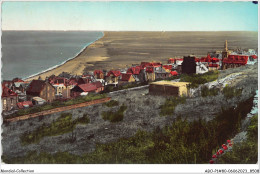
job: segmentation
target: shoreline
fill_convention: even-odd
[[[47,69],[35,74],[33,74],[27,77],[21,79],[25,81],[30,81],[34,79],[38,79],[39,77],[40,76],[41,76],[55,70],[55,69],[60,68],[67,63],[68,63],[74,60],[75,59],[76,59],[84,52],[86,52],[89,47],[94,44],[101,39],[104,38],[105,34],[106,33],[102,31],[103,36],[99,38],[84,46],[80,51],[75,54],[75,56],[69,58],[61,63],[62,64],[55,65]],[[98,61],[103,61],[101,60],[95,60],[97,61],[89,60],[91,61],[86,61],[86,63],[94,63]],[[60,74],[56,74],[54,75],[58,75]],[[47,75],[43,76],[46,77],[46,76]],[[66,72],[65,70],[64,72]],[[61,71],[60,73],[62,73]]]
[[[229,49],[235,49],[238,47],[243,48],[257,48],[258,39],[257,38],[258,32],[231,32],[233,31],[225,32],[209,32],[205,33],[197,32],[146,32],[104,31],[102,37],[86,47],[78,55],[61,65],[57,66],[52,69],[27,78],[25,79],[28,80],[37,79],[40,75],[44,80],[46,76],[54,75],[58,75],[63,72],[66,72],[75,75],[80,75],[85,71],[93,71],[96,69],[104,69],[109,70],[114,69],[127,68],[133,64],[139,64],[140,62],[157,61],[166,63],[169,58],[182,56],[186,56],[193,54],[199,57],[205,57],[210,52],[223,49],[223,44],[225,40],[228,40]]]

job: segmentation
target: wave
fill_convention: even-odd
[[[36,76],[40,75],[44,73],[52,70],[63,65],[64,64],[80,55],[87,47],[95,42],[100,39],[104,37],[104,32],[102,32],[103,36],[102,36],[99,38],[98,38],[95,40],[89,43],[84,46],[83,47],[81,50],[72,57],[71,57],[59,64],[51,67],[47,69],[34,74],[24,78],[21,79],[24,80],[34,77],[35,76]]]

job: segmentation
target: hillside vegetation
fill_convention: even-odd
[[[226,153],[218,159],[218,163],[223,164],[256,164],[258,160],[258,115],[256,115],[251,118],[251,123],[247,130],[247,140],[241,143],[236,144],[235,143],[231,152]]]
[[[253,104],[253,98],[250,98],[249,100],[239,103],[237,108],[232,108],[227,110],[223,110],[216,118],[208,122],[202,119],[191,122],[184,120],[179,117],[173,122],[171,126],[167,126],[161,129],[158,126],[153,132],[139,131],[133,137],[127,138],[122,138],[115,142],[106,144],[99,144],[94,152],[85,154],[81,156],[71,154],[68,152],[60,152],[52,154],[44,152],[38,153],[34,152],[30,152],[24,157],[7,158],[3,157],[4,161],[8,163],[85,163],[92,164],[96,163],[100,164],[111,163],[130,163],[137,164],[141,163],[146,164],[169,164],[186,164],[207,163],[212,154],[225,140],[230,138],[239,131],[241,121],[251,109]],[[249,128],[254,130],[256,128]]]
[[[45,125],[44,123],[39,127],[33,131],[29,132],[31,131],[26,132],[20,137],[22,146],[23,145],[25,145],[33,143],[37,143],[43,138],[46,136],[51,136],[60,135],[69,132],[73,131],[73,130],[77,124],[86,124],[90,121],[87,115],[85,114],[81,117],[74,120],[72,120],[72,114],[68,113],[63,113],[57,120],[53,122],[49,125]]]

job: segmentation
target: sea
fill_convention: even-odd
[[[102,37],[103,37],[103,32],[89,31],[2,31],[2,37],[1,41],[2,45],[2,66],[1,73],[2,71],[2,76],[1,80],[11,80],[16,77],[24,79],[29,77],[54,68],[62,64],[78,55],[84,48]]]

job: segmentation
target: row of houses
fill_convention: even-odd
[[[2,105],[3,111],[8,111],[19,108],[20,109],[33,106],[34,105],[40,105],[46,103],[50,103],[56,100],[64,100],[80,96],[81,95],[86,95],[89,93],[97,93],[104,90],[104,86],[101,82],[97,81],[93,78],[85,77],[75,77],[69,79],[62,77],[52,76],[44,80],[40,79],[36,80],[32,80],[31,82],[24,81],[20,79],[19,80],[20,85],[18,86],[14,80],[10,81],[3,81],[2,86]]]
[[[102,70],[96,70],[80,76],[65,77],[52,75],[44,80],[40,78],[38,80],[26,81],[16,78],[11,81],[2,81],[2,97],[3,111],[7,111],[18,108],[24,108],[45,103],[50,103],[56,100],[65,100],[81,96],[87,95],[90,93],[99,93],[104,90],[106,86],[118,86],[125,85],[132,83],[152,82],[156,80],[169,78],[182,73],[191,74],[202,74],[212,70],[231,68],[247,64],[248,60],[253,61],[257,60],[257,55],[252,55],[248,56],[242,55],[230,55],[230,54],[227,48],[227,41],[226,41],[222,55],[217,57],[211,57],[209,53],[206,57],[199,58],[192,55],[181,58],[169,58],[167,63],[163,64],[160,62],[142,62],[139,64],[134,64],[130,67],[125,69],[112,70],[108,71]],[[171,93],[175,93],[182,88],[183,84],[175,89],[173,84],[165,84],[160,83],[156,84],[154,83],[151,88],[152,93],[157,93],[155,89],[163,91],[166,95],[170,92],[165,88],[174,89]],[[160,89],[156,88],[158,85]]]
[[[40,105],[46,103],[50,103],[56,100],[64,100],[86,95],[90,93],[98,93],[104,90],[106,86],[117,86],[132,83],[149,81],[153,81],[159,78],[165,78],[177,75],[177,72],[171,71],[171,67],[165,66],[158,62],[143,62],[139,65],[134,65],[126,70],[111,70],[107,72],[100,70],[96,70],[85,75],[66,78],[53,75],[43,80],[40,78],[37,80],[33,80],[29,82],[21,79],[16,78],[11,81],[2,81],[2,87],[3,91],[2,95],[3,111],[7,111],[18,108],[20,109],[33,106],[34,105]]]

